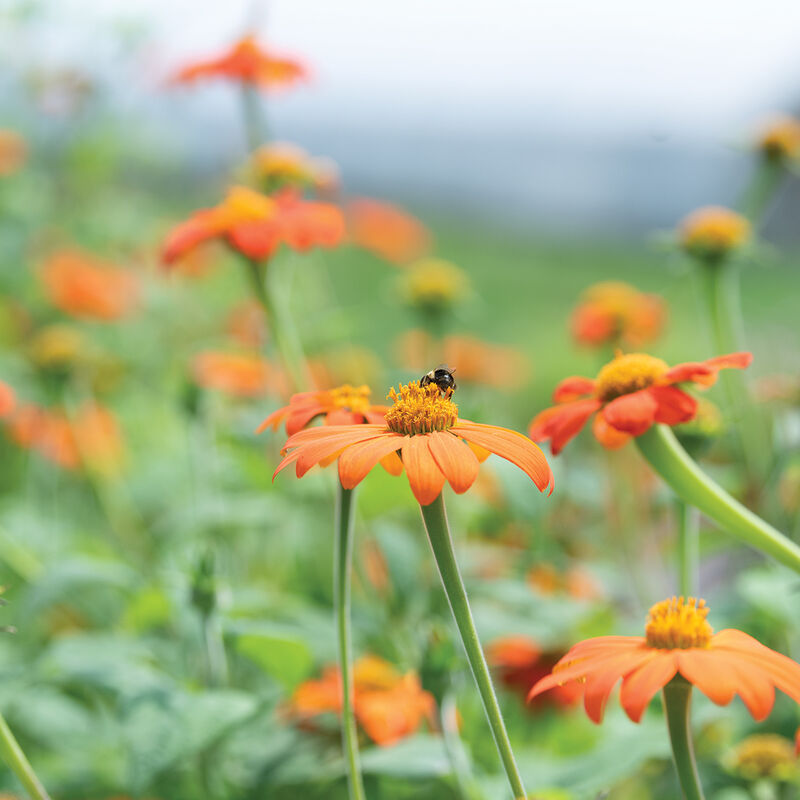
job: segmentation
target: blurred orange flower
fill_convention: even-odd
[[[559,593],[564,593],[577,600],[598,599],[602,594],[601,589],[590,573],[581,566],[572,566],[565,572],[559,571],[553,564],[541,563],[532,568],[528,573],[526,577],[528,584],[541,594],[548,595]]]
[[[372,252],[382,259],[398,265],[405,265],[425,255],[430,251],[432,238],[427,228],[416,218],[407,212],[391,204],[368,198],[351,199],[346,208],[348,238],[356,245]]]
[[[6,129],[0,129],[0,177],[10,176],[20,170],[26,160],[28,152],[28,147],[24,138],[18,133],[12,130]]]
[[[234,186],[228,192],[224,201],[214,208],[198,210],[187,220],[174,227],[167,236],[162,252],[162,261],[169,266],[190,252],[201,243],[216,238],[222,238],[235,250],[250,259],[261,260],[270,258],[282,243],[296,250],[305,251],[317,246],[334,247],[340,243],[344,234],[344,220],[341,212],[334,204],[306,201],[293,191],[285,190],[274,196],[266,196],[246,187]]]
[[[301,189],[306,188],[314,188],[328,192],[332,191],[338,183],[338,170],[334,162],[329,159],[311,157],[305,150],[294,144],[282,142],[273,142],[259,147],[251,157],[252,170],[268,192],[290,187]]]
[[[103,321],[113,321],[129,315],[137,308],[139,300],[139,283],[133,272],[115,267],[79,250],[63,250],[50,255],[40,271],[40,278],[51,302],[63,312],[79,318]]]
[[[552,674],[538,681],[531,689],[529,699],[553,688],[572,684],[583,694],[585,711],[591,720],[600,724],[611,690],[622,679],[620,699],[623,708],[632,721],[638,722],[653,696],[679,673],[717,705],[728,705],[737,692],[754,718],[759,722],[768,716],[774,704],[775,686],[800,704],[800,664],[766,647],[745,633],[735,629],[726,629],[715,634],[706,619],[708,610],[703,600],[674,598],[655,604],[650,610],[644,637],[626,636],[604,636],[586,640],[573,646],[554,668]]]
[[[381,746],[388,746],[416,732],[425,719],[433,724],[435,702],[431,694],[423,689],[417,675],[412,672],[401,675],[391,664],[375,656],[367,656],[354,663],[354,711],[357,720],[369,738]],[[340,674],[334,666],[324,670],[322,679],[306,681],[296,688],[289,705],[289,714],[301,721],[306,721],[324,713],[340,713],[342,704]]]
[[[800,120],[790,116],[777,116],[764,125],[757,139],[757,146],[761,153],[768,159],[777,161],[794,159],[800,156]]]
[[[308,78],[310,74],[305,64],[296,59],[276,55],[261,48],[254,35],[248,35],[239,40],[226,52],[217,57],[190,63],[177,72],[172,79],[174,83],[192,83],[200,79],[221,78],[266,89],[290,86]]]
[[[14,409],[16,404],[15,394],[11,387],[4,382],[0,380],[0,418],[8,417]]]
[[[249,299],[239,303],[232,308],[226,319],[226,331],[233,341],[243,347],[255,350],[259,348],[267,341],[267,328],[264,316],[264,309],[256,299]]]
[[[594,435],[607,449],[616,449],[626,444],[630,437],[642,435],[654,424],[678,425],[693,419],[697,412],[698,401],[674,384],[690,382],[703,386],[714,385],[719,370],[727,368],[745,369],[752,361],[751,353],[734,353],[709,359],[703,362],[688,362],[670,368],[664,361],[646,354],[635,353],[618,356],[602,368],[595,380],[584,377],[570,377],[560,383],[552,396],[556,405],[541,412],[531,423],[528,434],[535,441],[550,440],[553,454],[557,454],[580,431],[591,416],[597,412],[593,426]]]
[[[250,398],[265,394],[270,387],[270,379],[276,377],[268,362],[256,353],[232,353],[216,351],[204,351],[194,357],[191,368],[192,376],[197,385],[205,389],[217,391],[240,398]]]
[[[727,208],[716,206],[709,206],[698,209],[686,217],[679,226],[679,237],[681,245],[690,254],[701,259],[718,260],[745,243],[751,236],[751,226],[746,218]]]
[[[606,345],[623,346],[639,346],[657,337],[661,332],[665,321],[666,311],[664,302],[658,295],[644,293],[623,282],[610,281],[596,284],[584,291],[578,304],[572,313],[570,324],[572,335],[578,343],[594,347]]]

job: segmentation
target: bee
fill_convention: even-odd
[[[451,394],[458,388],[453,376],[453,372],[455,371],[444,365],[440,365],[435,369],[431,370],[420,378],[420,386],[424,387],[434,383],[437,386],[442,394]]]

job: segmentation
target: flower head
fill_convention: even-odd
[[[686,217],[680,224],[679,233],[680,242],[685,251],[691,255],[707,261],[717,261],[743,245],[751,236],[751,226],[747,219],[739,214],[724,207],[710,206],[698,209]]]
[[[757,139],[757,148],[766,159],[777,162],[795,159],[800,155],[800,120],[790,116],[779,116],[764,125]]]
[[[267,193],[289,187],[300,189],[312,188],[329,189],[338,184],[338,172],[334,163],[328,159],[312,158],[305,150],[294,144],[282,142],[273,142],[259,147],[252,155],[251,166],[256,177]]]
[[[356,245],[372,252],[382,259],[398,265],[405,265],[423,256],[431,250],[431,236],[424,224],[406,211],[390,204],[369,198],[356,198],[347,203],[346,212],[348,237]]]
[[[244,352],[234,353],[215,351],[205,351],[196,355],[192,363],[192,376],[196,384],[206,389],[218,391],[237,397],[247,398],[263,395],[268,389],[274,373],[269,363],[257,354]]]
[[[468,290],[469,284],[466,275],[460,268],[448,261],[436,258],[426,258],[411,264],[403,276],[403,289],[408,303],[425,314],[440,314],[451,308],[464,297]]]
[[[480,459],[485,458],[488,451],[509,460],[524,471],[541,491],[552,490],[553,475],[541,450],[526,437],[512,430],[461,419],[449,393],[443,397],[434,383],[422,388],[417,380],[390,393],[393,404],[387,411],[383,424],[327,426],[300,431],[289,437],[284,448],[285,456],[274,475],[295,463],[297,476],[301,477],[314,465],[338,457],[340,479],[344,488],[353,489],[381,459],[391,454],[399,454],[414,496],[421,505],[428,505],[438,497],[446,480],[457,493],[467,492],[477,477]]]
[[[702,362],[689,362],[670,367],[662,360],[643,353],[618,355],[601,369],[595,380],[583,377],[570,377],[560,383],[552,396],[556,405],[541,412],[531,423],[529,434],[534,441],[550,440],[553,454],[559,453],[567,442],[577,434],[592,415],[596,413],[593,430],[596,437],[606,448],[615,449],[626,444],[630,437],[642,435],[654,424],[659,423],[673,426],[692,420],[697,413],[698,401],[675,385],[688,382],[708,387],[714,383],[720,368],[746,368],[752,361],[751,353],[736,353],[712,358]]]
[[[177,72],[173,78],[175,83],[193,83],[200,79],[221,78],[266,89],[290,86],[308,78],[309,74],[306,65],[295,59],[276,55],[262,48],[253,35],[248,35],[239,40],[226,52],[215,58],[190,63]]]
[[[736,746],[729,759],[730,769],[747,780],[757,780],[761,778],[769,778],[775,780],[789,780],[797,774],[797,765],[793,743],[785,737],[775,734],[766,733],[748,736]]]
[[[78,318],[105,321],[113,321],[129,315],[135,310],[138,304],[139,288],[138,281],[132,272],[115,267],[78,250],[63,250],[52,255],[45,263],[40,272],[40,278],[51,302],[62,311]]]
[[[603,282],[590,287],[584,292],[579,303],[573,312],[570,324],[573,337],[578,343],[592,347],[596,347],[611,344],[632,347],[639,346],[657,337],[663,328],[666,312],[664,301],[657,295],[644,293],[624,282]]]
[[[333,204],[307,201],[291,190],[285,190],[274,196],[267,196],[246,187],[234,186],[229,191],[223,202],[214,208],[198,210],[187,220],[174,227],[167,237],[162,250],[162,261],[169,266],[203,242],[220,238],[235,250],[248,258],[262,260],[270,258],[282,243],[303,253],[315,246],[333,247],[339,244],[344,234],[344,221],[340,210]]]
[[[768,716],[774,703],[775,686],[800,703],[800,665],[789,658],[769,649],[747,634],[735,629],[726,629],[714,634],[706,619],[708,611],[703,600],[673,598],[652,606],[647,623],[645,637],[605,636],[586,640],[575,645],[556,665],[550,675],[538,681],[531,689],[529,699],[555,687],[575,682],[582,690],[586,714],[596,723],[601,722],[610,691],[622,679],[620,699],[623,708],[632,721],[638,722],[652,697],[679,673],[716,704],[727,705],[737,692],[754,718],[759,722]]]

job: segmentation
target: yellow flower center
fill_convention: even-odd
[[[596,391],[598,398],[606,402],[625,394],[635,392],[653,385],[669,368],[663,360],[644,354],[633,354],[619,355],[612,361],[602,368],[596,379]]]
[[[706,620],[708,609],[704,600],[691,597],[687,599],[674,597],[656,604],[650,609],[646,627],[646,642],[649,647],[664,649],[677,649],[704,648],[709,646],[713,630]]]
[[[787,778],[796,771],[794,749],[791,742],[784,737],[776,734],[756,734],[748,737],[741,742],[733,753],[732,767],[744,777],[752,780],[763,777],[771,777],[776,779]]]
[[[409,435],[422,434],[446,430],[456,423],[458,416],[458,408],[450,399],[452,389],[443,397],[434,383],[421,388],[418,380],[399,387],[399,392],[392,388],[387,398],[392,400],[394,404],[387,412],[385,417],[388,428],[395,432]]]
[[[360,414],[366,414],[369,410],[371,406],[370,400],[371,392],[368,386],[364,385],[357,387],[346,384],[329,391],[329,393],[332,404],[335,408],[345,409],[352,412]]]
[[[682,244],[687,251],[700,257],[720,257],[741,245],[750,237],[751,229],[749,221],[739,214],[723,207],[709,207],[699,209],[688,216],[682,223],[680,234]]]

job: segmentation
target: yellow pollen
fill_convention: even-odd
[[[662,360],[649,355],[636,353],[618,356],[602,368],[596,379],[596,391],[598,398],[606,402],[612,400],[619,396],[647,388],[655,383],[670,367]]]
[[[453,390],[448,390],[446,395],[442,397],[439,388],[433,383],[422,388],[417,380],[408,384],[399,386],[399,392],[392,388],[387,398],[392,400],[394,404],[387,412],[385,417],[388,428],[395,432],[409,435],[422,434],[446,430],[456,423],[458,416],[458,408],[450,399]]]
[[[713,630],[706,619],[708,611],[704,600],[691,597],[687,599],[674,597],[651,606],[646,626],[646,642],[649,647],[665,649],[707,648],[710,644]]]
[[[364,385],[357,387],[346,384],[329,391],[329,394],[334,407],[348,410],[355,413],[364,414],[368,412],[371,406],[370,400],[371,392],[368,386]]]

